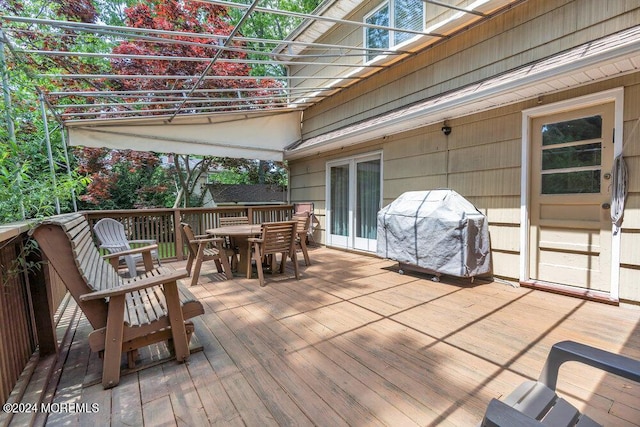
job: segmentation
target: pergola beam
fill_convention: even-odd
[[[39,50],[22,50],[18,49],[16,52],[27,54],[35,54],[49,56],[66,56],[84,58],[126,59],[153,60],[196,62],[207,62],[212,60],[212,58],[204,57],[192,57],[157,55],[145,55],[125,54],[103,53],[59,51]],[[324,62],[282,61],[246,59],[240,59],[218,58],[217,62],[222,63],[251,64],[274,65],[274,66],[283,65],[307,65],[331,67],[341,67],[352,68],[356,65],[346,63],[334,62]],[[380,65],[366,64],[360,66],[368,68],[384,68]]]
[[[125,37],[164,43],[191,45],[234,51],[246,51],[241,48],[227,47],[164,37],[152,37],[148,34],[172,37],[190,37],[214,40],[218,42],[224,40],[225,36],[210,34],[140,28],[105,25],[66,21],[10,16],[3,16],[2,20],[48,26],[64,29]],[[272,44],[275,46],[285,44],[291,46],[300,46],[307,49],[311,48],[324,50],[329,49],[336,49],[344,51],[360,51],[364,54],[368,53],[393,54],[399,54],[410,53],[406,51],[375,48],[368,48],[361,46],[340,45],[275,39],[236,37],[236,41],[247,43]],[[274,53],[268,51],[250,51],[267,55]],[[288,56],[283,53],[277,53],[278,56]],[[297,55],[287,55],[295,58]]]

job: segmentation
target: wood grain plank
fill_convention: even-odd
[[[303,267],[304,280],[271,281],[265,288],[259,288],[254,280],[207,275],[199,286],[189,289],[204,304],[205,314],[194,319],[196,334],[205,351],[191,355],[188,364],[169,362],[122,377],[119,387],[102,391],[100,386],[82,388],[82,381],[101,372],[101,358],[88,353],[86,319],[75,325],[68,337],[73,339],[55,397],[59,401],[86,402],[111,402],[111,425],[167,425],[188,424],[233,425],[477,425],[490,399],[503,397],[526,379],[536,379],[552,344],[563,339],[574,339],[640,359],[640,310],[605,305],[493,282],[476,283],[444,277],[440,283],[431,282],[429,276],[395,274],[394,263],[323,248],[312,248],[313,266]],[[604,425],[636,426],[640,388],[612,376],[588,370],[577,364],[567,364],[560,373],[559,394]],[[92,419],[68,418],[49,417],[52,425]],[[151,346],[147,357],[153,358],[159,347]]]
[[[242,418],[227,393],[222,383],[213,370],[204,352],[199,352],[190,357],[187,367],[190,373],[195,387],[200,397],[210,425],[240,426],[243,425]],[[198,328],[199,334],[202,337],[202,328]]]
[[[208,424],[208,418],[198,393],[192,381],[191,376],[185,364],[170,363],[166,363],[162,365],[164,374],[168,379],[168,389],[175,417],[179,425],[190,426],[199,426]]]
[[[141,393],[138,375],[136,374],[122,376],[119,386],[113,389],[111,393],[112,408],[111,411],[111,427],[122,426],[137,426],[142,425],[143,419]]]
[[[163,427],[170,427],[178,425],[175,418],[170,397],[167,395],[147,402],[142,405],[144,425]]]

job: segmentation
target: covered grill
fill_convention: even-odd
[[[491,269],[490,243],[487,218],[461,195],[450,189],[437,189],[439,190],[406,192],[378,212],[377,221],[377,254],[381,257],[398,261],[401,268],[421,270],[434,274],[438,277],[442,274],[460,277],[473,277],[490,273]]]

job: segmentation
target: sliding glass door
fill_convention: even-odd
[[[328,226],[327,244],[333,246],[375,252],[377,235],[377,213],[381,207],[382,193],[382,167],[380,154],[366,155],[327,163],[327,204]]]

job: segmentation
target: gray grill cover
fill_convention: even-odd
[[[462,277],[470,277],[490,273],[491,269],[490,245],[487,218],[468,201],[453,190],[445,189],[406,192],[378,212],[377,221],[377,256],[427,269],[437,273]]]

